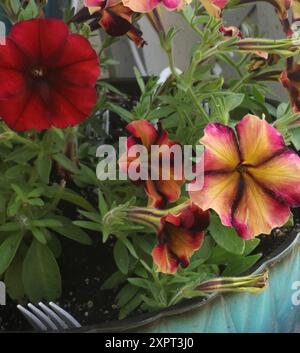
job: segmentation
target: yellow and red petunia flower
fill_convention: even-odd
[[[147,173],[142,180],[140,179],[135,181],[143,184],[146,192],[149,198],[149,207],[162,208],[169,202],[175,202],[181,196],[181,187],[184,182],[183,171],[183,167],[177,169],[173,153],[167,154],[172,151],[172,147],[179,147],[182,153],[181,145],[178,143],[169,139],[168,134],[159,123],[157,129],[150,123],[146,120],[142,119],[128,124],[127,129],[131,135],[127,140],[127,151],[125,155],[120,157],[119,164],[122,171],[127,172],[133,169],[138,170],[144,167],[143,163],[147,164],[145,168]],[[139,146],[145,146],[147,153],[146,163],[139,155],[139,151],[137,150]],[[165,178],[163,174],[163,166],[162,159],[168,162],[169,167],[169,178]],[[160,149],[157,154],[151,153],[151,146],[155,146]],[[157,159],[155,163],[154,158]]]
[[[179,214],[174,214],[170,213],[161,219],[162,226],[158,234],[158,240],[159,244],[153,249],[152,254],[154,262],[157,266],[157,271],[165,273],[175,273],[180,265],[185,268],[189,265],[190,259],[194,252],[200,248],[204,239],[204,230],[209,226],[209,215],[208,211],[204,211],[194,204],[190,204],[187,208],[183,209]]]
[[[123,4],[131,9],[135,12],[142,13],[148,13],[154,10],[158,5],[162,5],[169,10],[179,10],[183,8],[186,4],[190,4],[192,0],[123,0]],[[200,0],[202,4],[210,16],[217,18],[220,18],[222,9],[228,4],[228,0]]]
[[[280,80],[284,87],[286,87],[288,91],[290,98],[290,100],[295,112],[300,112],[300,65],[296,64],[294,64],[288,69],[283,71],[280,77]]]
[[[228,3],[228,0],[200,0],[200,1],[210,16],[216,18],[216,19],[220,19],[222,14],[222,11]]]
[[[133,23],[133,17],[135,13],[130,8],[125,6],[120,0],[85,0],[84,3],[85,7],[78,12],[71,21],[80,23],[81,22],[91,20],[90,26],[92,30],[102,27],[110,36],[120,36],[127,35],[132,40],[133,40],[138,47],[143,47],[146,42],[143,40],[142,33]]]
[[[176,273],[180,265],[185,268],[189,265],[190,259],[194,252],[200,248],[203,242],[205,234],[205,230],[209,224],[209,211],[204,211],[194,204],[189,202],[172,209],[163,211],[148,208],[139,208],[128,210],[128,218],[134,221],[146,224],[152,226],[157,231],[158,243],[154,248],[152,252],[153,260],[157,267],[157,272],[168,273],[172,274]]]
[[[159,5],[162,4],[166,8],[169,10],[177,10],[183,7],[186,3],[191,2],[191,0],[123,0],[123,4],[131,9],[135,12],[142,13],[146,13],[150,12],[154,9]]]
[[[248,239],[263,233],[268,234],[274,228],[284,225],[290,217],[290,207],[296,207],[300,205],[300,158],[291,150],[285,146],[282,135],[265,120],[252,115],[247,115],[236,125],[236,134],[230,127],[215,123],[209,124],[205,129],[205,134],[200,142],[205,146],[204,161],[204,185],[202,190],[190,192],[191,200],[204,210],[212,209],[216,211],[225,226],[234,226],[241,238]]]

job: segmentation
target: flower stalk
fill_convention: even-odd
[[[245,292],[255,294],[259,294],[267,288],[269,273],[266,271],[257,275],[253,275],[242,277],[223,277],[217,278],[203,282],[195,288],[195,290],[206,293],[221,292],[219,293],[234,292]]]

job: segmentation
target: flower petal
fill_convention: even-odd
[[[57,61],[62,54],[65,48],[67,41],[69,37],[69,30],[67,25],[61,21],[56,19],[45,19],[45,21],[39,21],[39,33],[40,47],[43,63],[43,64],[48,66],[52,61]]]
[[[216,123],[208,124],[204,131],[204,137],[200,141],[205,147],[204,159],[204,163],[205,171],[218,170],[232,170],[238,166],[240,162],[240,158],[239,153],[237,142],[234,132],[232,129],[221,124]]]
[[[184,5],[185,1],[186,0],[164,0],[162,1],[164,5],[167,9],[172,10],[180,9]]]
[[[254,237],[263,233],[269,234],[273,228],[282,226],[288,221],[290,214],[289,207],[277,199],[260,185],[250,176],[245,173],[243,175],[243,188],[240,199],[237,203],[236,207],[232,212],[232,223],[240,236],[244,239],[249,239]]]
[[[7,39],[6,37],[6,44],[4,45],[0,45],[0,68],[6,68],[10,69],[23,70],[26,66],[27,62],[27,58],[21,50],[16,46],[12,40],[8,37]]]
[[[12,98],[7,100],[4,104],[0,104],[0,115],[5,117],[5,121],[8,126],[13,129],[19,131],[28,130],[34,128],[39,131],[50,127],[49,120],[49,111],[40,98],[40,96],[33,91],[29,91],[25,90],[23,93],[16,96]]]
[[[160,180],[156,182],[156,184],[158,192],[164,196],[168,202],[175,202],[180,197],[181,193],[181,187],[184,182],[183,180],[176,180],[170,179],[172,180]]]
[[[25,55],[27,59],[29,59],[34,62],[41,56],[41,51],[39,37],[40,39],[39,28],[39,21],[36,19],[30,19],[32,20],[23,21],[16,23],[12,28],[10,34],[10,38],[18,49]]]
[[[34,61],[38,59],[43,59],[45,64],[49,64],[47,61],[56,60],[58,56],[60,56],[63,51],[65,44],[69,34],[68,26],[62,21],[54,19],[45,19],[41,22],[40,19],[32,19],[30,20],[20,22],[13,26],[10,36],[11,39],[18,48],[29,58]]]
[[[161,244],[162,245],[158,245],[153,249],[152,254],[153,260],[154,262],[157,266],[157,271],[159,272],[172,274],[176,273],[179,266],[179,264],[174,256],[171,256],[173,255],[169,253],[166,243],[165,245]]]
[[[285,147],[284,140],[281,134],[264,119],[259,119],[258,117],[248,114],[237,124],[236,128],[238,135],[241,154],[244,164],[255,166],[262,163],[282,151]]]
[[[273,158],[256,168],[249,168],[249,172],[253,175],[255,179],[264,185],[264,187],[275,193],[277,197],[283,200],[288,206],[297,207],[300,205],[300,157],[290,150],[288,150]]]
[[[158,272],[169,273],[175,273],[180,264],[184,269],[190,264],[190,258],[194,252],[200,248],[203,242],[204,238],[204,232],[200,231],[195,233],[183,228],[174,226],[171,224],[167,224],[164,229],[164,232],[167,232],[166,239],[167,237],[167,242],[165,244],[161,244],[154,248],[152,255],[154,261],[158,267]]]
[[[231,219],[231,210],[238,191],[240,176],[236,171],[231,173],[215,174],[213,173],[205,175],[204,180],[204,185],[202,190],[198,191],[191,191],[189,192],[191,200],[204,210],[212,209],[216,211],[220,217],[223,224],[228,226],[232,226]]]
[[[227,4],[228,2],[228,0],[200,0],[202,4],[210,16],[211,16],[217,19],[220,19],[222,10]]]
[[[127,129],[135,138],[139,138],[144,146],[148,149],[154,144],[157,138],[157,132],[154,126],[146,120],[142,119],[141,120],[135,121],[127,125]]]
[[[100,74],[100,70],[98,67],[98,60],[97,55],[87,39],[77,34],[73,34],[68,37],[68,40],[64,48],[63,52],[61,56],[52,66],[60,69],[65,68],[69,66],[76,65],[83,62],[85,63],[89,63],[91,67],[91,71],[94,75],[95,83]]]
[[[146,13],[151,11],[156,7],[157,7],[160,2],[160,0],[123,0],[123,2],[124,6],[129,7],[132,11],[140,13]]]
[[[150,180],[146,180],[145,185],[145,191],[149,198],[148,206],[154,208],[163,208],[167,203],[167,199],[161,194],[159,192],[156,183],[158,182]]]
[[[0,66],[0,79],[1,83],[0,90],[0,100],[3,99],[7,99],[17,95],[18,94],[23,92],[21,91],[24,91],[26,84],[25,80],[23,76],[19,71],[10,69],[2,69]]]
[[[295,112],[299,112],[300,110],[300,65],[296,64],[294,64],[288,71],[286,70],[283,71],[280,77],[280,80],[284,87],[287,88],[289,94],[290,100]]]
[[[83,121],[86,117],[90,115],[95,104],[97,100],[96,91],[91,87],[81,87],[63,84],[59,87],[55,87],[55,89],[52,89],[51,98],[53,103],[51,120],[51,124],[59,128],[65,128],[69,126],[73,126],[78,124]]]

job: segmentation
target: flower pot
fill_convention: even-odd
[[[291,236],[293,240],[288,239],[281,247],[275,250],[271,256],[258,264],[254,270],[249,272],[253,274],[258,273],[268,268],[270,273],[269,287],[259,295],[245,293],[229,294],[214,294],[205,300],[199,299],[190,300],[164,310],[150,314],[144,314],[121,321],[108,322],[90,327],[84,327],[79,331],[88,332],[125,332],[123,331],[146,333],[212,333],[216,332],[225,333],[252,333],[300,332],[300,275],[299,271],[300,265],[300,233]]]

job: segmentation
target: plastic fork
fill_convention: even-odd
[[[21,305],[17,306],[18,310],[20,311],[30,324],[36,331],[60,331],[64,330],[80,328],[81,326],[79,322],[71,315],[59,306],[53,302],[49,302],[48,306],[40,302],[37,307],[31,303],[28,304],[28,309]]]

